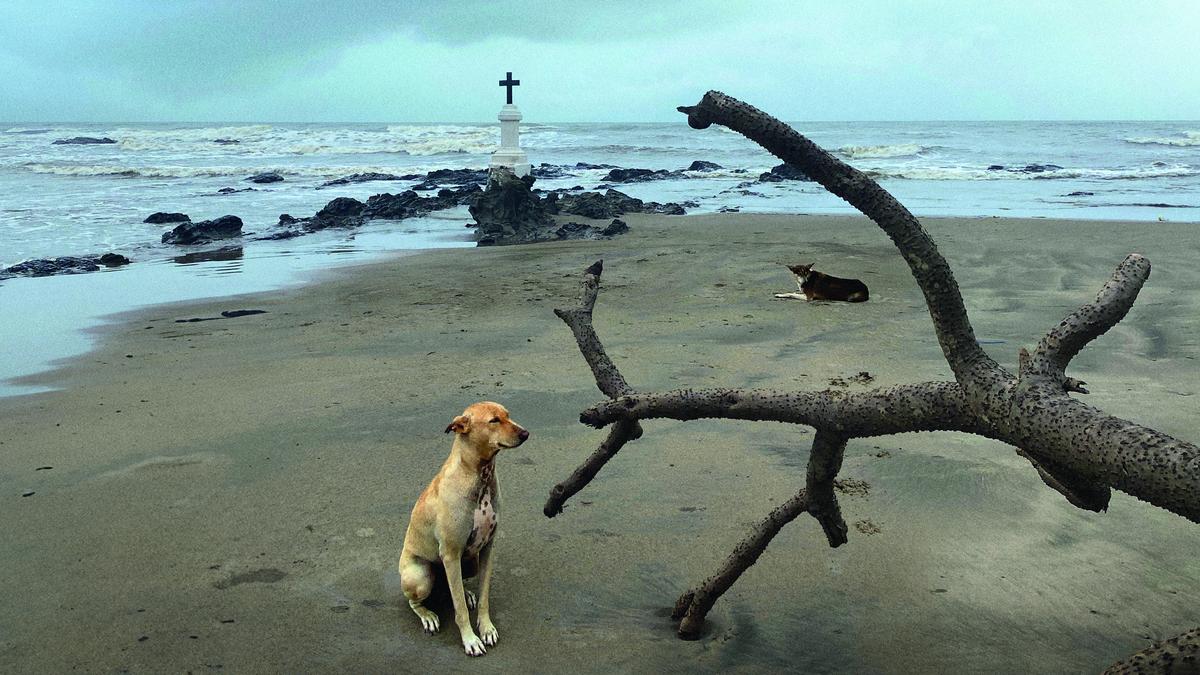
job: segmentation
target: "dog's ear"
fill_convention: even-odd
[[[453,432],[460,433],[466,433],[469,429],[469,418],[464,415],[458,415],[446,428],[444,433],[449,433]]]

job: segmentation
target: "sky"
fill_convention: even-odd
[[[724,91],[786,120],[919,120],[1200,119],[1200,1],[1194,0],[760,0],[500,0],[486,3],[451,0],[142,0],[0,1],[0,122],[243,122],[484,122],[493,120],[504,97],[498,82],[510,70],[522,83],[513,94],[528,122],[675,122],[675,106],[693,104],[710,88]]]

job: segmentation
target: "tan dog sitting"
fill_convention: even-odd
[[[403,593],[428,634],[439,630],[439,616],[422,604],[433,590],[435,565],[444,566],[464,649],[471,656],[483,655],[499,638],[490,617],[489,604],[493,540],[498,521],[499,495],[494,460],[500,449],[520,446],[529,436],[529,432],[511,420],[506,408],[495,402],[480,402],[471,405],[446,428],[446,433],[454,432],[455,436],[449,456],[438,473],[419,497],[412,512],[399,562]],[[472,628],[468,608],[474,608],[475,596],[464,590],[463,578],[472,576],[475,570],[479,570],[478,637]]]

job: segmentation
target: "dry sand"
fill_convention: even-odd
[[[677,218],[629,217],[632,233],[616,240],[423,253],[339,272],[327,281],[284,293],[144,310],[109,328],[100,348],[38,379],[59,391],[0,400],[0,670],[15,672],[313,672],[514,671],[1090,672],[1160,637],[1200,624],[1200,527],[1118,493],[1108,514],[1079,512],[1041,484],[1030,465],[1002,444],[958,434],[915,434],[851,442],[842,476],[867,483],[843,499],[851,543],[832,551],[808,517],[786,527],[762,558],[714,608],[703,640],[679,642],[665,613],[679,592],[711,573],[750,524],[801,486],[811,430],[773,423],[657,421],[554,520],[540,514],[545,496],[605,435],[577,423],[578,411],[601,398],[567,330],[550,311],[575,302],[581,270],[598,257],[606,260],[596,327],[633,387],[643,390],[716,386],[821,388],[865,370],[881,385],[948,377],[919,292],[883,233],[859,218],[724,215]],[[1155,270],[1129,318],[1075,359],[1073,374],[1089,383],[1093,405],[1192,441],[1200,439],[1196,318],[1200,307],[1200,237],[1195,224],[946,219],[926,222],[959,277],[978,336],[1004,365],[1097,288],[1130,250],[1148,254]],[[493,606],[501,641],[479,662],[464,657],[447,607],[439,636],[424,636],[400,594],[395,564],[412,503],[449,450],[442,429],[468,402],[501,400],[534,436],[498,461],[504,495]],[[793,285],[781,262],[801,262],[868,282],[873,297],[865,306],[773,300]],[[249,307],[266,314],[195,323],[175,321]]]

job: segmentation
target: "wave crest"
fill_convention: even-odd
[[[844,146],[836,150],[837,153],[851,159],[878,158],[889,158],[918,155],[930,149],[926,146],[912,143],[866,146]]]
[[[1135,144],[1145,144],[1162,145],[1178,147],[1193,147],[1200,146],[1200,131],[1184,131],[1181,136],[1167,137],[1142,137],[1124,138],[1124,142]]]

